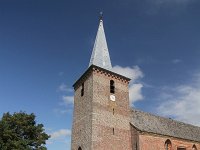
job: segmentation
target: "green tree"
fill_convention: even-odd
[[[47,135],[44,131],[43,124],[36,124],[35,117],[34,113],[30,114],[26,114],[25,112],[21,112],[12,114],[12,115],[8,112],[9,113],[5,113],[0,121],[0,150],[46,150],[47,148],[45,147],[46,141],[51,136]]]

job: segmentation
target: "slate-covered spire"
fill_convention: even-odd
[[[93,49],[90,61],[89,66],[94,65],[98,66],[105,69],[110,70],[112,69],[112,67],[111,63],[108,49],[105,35],[104,31],[102,15],[101,13],[99,27],[97,33],[96,38]]]

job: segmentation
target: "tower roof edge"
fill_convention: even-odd
[[[128,82],[132,79],[129,78],[124,76],[109,70],[103,68],[95,65],[91,65],[83,74],[73,85],[73,86],[75,89],[80,82],[81,84],[83,80],[83,83],[88,74],[90,74],[91,71],[93,71],[93,69],[101,70],[102,71],[108,73],[106,74],[110,74],[118,77]]]

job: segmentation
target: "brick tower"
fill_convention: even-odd
[[[89,66],[85,73],[77,80],[73,86],[75,91],[74,102],[73,126],[72,133],[72,138],[71,149],[74,150],[131,150],[130,114],[128,84],[130,80],[129,78],[123,76],[113,72],[104,31],[102,18],[101,16],[92,55],[90,61]]]

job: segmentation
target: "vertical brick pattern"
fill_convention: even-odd
[[[128,81],[123,80],[111,73],[108,74],[104,71],[97,69],[93,69],[89,74],[82,76],[82,77],[75,89],[73,122],[72,135],[71,150],[77,150],[79,146],[84,150],[131,150],[131,143],[130,120],[129,95],[128,90]],[[114,80],[115,84],[115,93],[116,101],[114,102],[110,100],[110,80]],[[84,81],[84,96],[81,97],[81,85]],[[114,133],[112,132],[114,127]],[[114,108],[114,113],[112,112]]]
[[[72,134],[71,149],[74,150],[78,150],[79,145],[83,150],[91,150],[92,140],[92,104],[93,88],[92,83],[93,81],[92,76],[91,74],[84,82],[84,94],[85,95],[81,96],[81,86],[82,82],[80,85],[75,91],[74,100],[74,106],[73,121]]]
[[[165,142],[168,138],[171,141],[172,145],[172,146],[171,150],[177,150],[178,147],[186,148],[186,150],[192,150],[192,146],[195,144],[198,150],[199,148],[200,150],[200,143],[184,140],[179,139],[175,138],[168,137],[162,136],[153,135],[147,134],[140,134],[139,137],[139,143],[140,149],[138,150],[165,150]]]
[[[137,130],[138,129],[135,129],[132,125],[131,128],[131,134],[132,146],[132,150],[138,150],[139,144],[138,140],[139,136],[139,134]]]
[[[92,124],[92,149],[95,150],[131,150],[131,142],[130,123],[129,125],[130,119],[129,97],[128,92],[128,83],[126,83],[120,80],[115,78],[115,76],[108,76],[101,72],[95,72],[94,70],[93,75],[93,91]],[[115,97],[116,101],[114,102],[110,100],[110,80],[114,80],[115,84]],[[113,107],[114,109],[114,115],[113,112]],[[113,127],[114,129],[114,135],[113,132]]]

